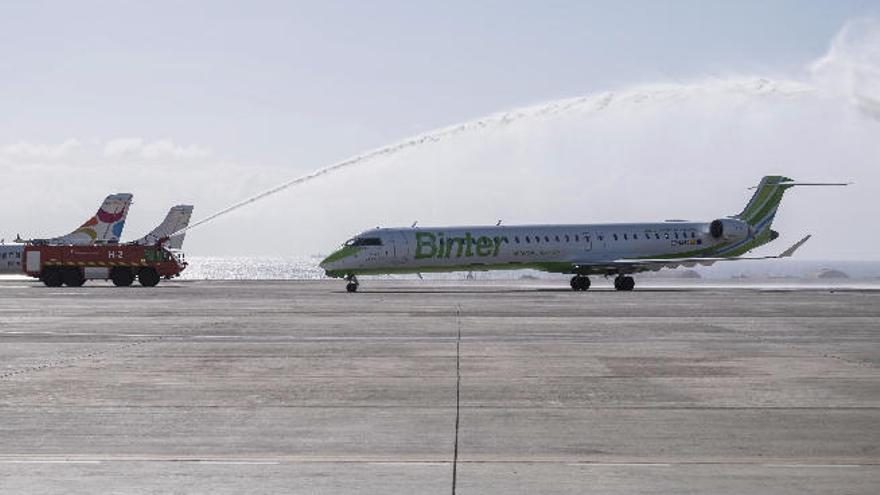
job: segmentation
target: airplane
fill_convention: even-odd
[[[45,244],[57,245],[64,244],[80,245],[109,244],[118,243],[122,233],[133,195],[128,193],[119,193],[107,196],[102,203],[95,215],[88,220],[75,230],[67,235],[45,239],[23,240],[19,235],[15,240],[16,244],[0,246],[0,273],[21,273],[21,259],[24,243]]]
[[[16,242],[28,242],[34,244],[65,245],[85,245],[118,243],[124,228],[126,218],[132,201],[133,195],[129,193],[120,193],[107,196],[98,210],[96,214],[71,233],[59,237],[44,239],[35,239],[28,241],[17,238]]]
[[[176,205],[170,209],[162,223],[143,237],[131,242],[132,244],[145,245],[154,245],[162,241],[166,248],[174,250],[181,250],[186,232],[175,235],[171,235],[184,230],[188,226],[194,207],[191,205]]]
[[[438,272],[531,269],[554,273],[572,274],[570,285],[575,292],[589,290],[591,275],[614,276],[614,288],[619,291],[631,291],[636,286],[632,274],[682,266],[711,265],[720,261],[759,260],[789,257],[809,239],[808,235],[778,255],[750,257],[743,254],[776,239],[779,235],[771,226],[785,191],[796,186],[845,186],[851,183],[815,183],[797,182],[787,177],[777,175],[763,177],[749,202],[739,214],[704,222],[676,220],[648,223],[537,225],[437,227],[379,228],[365,231],[348,240],[319,264],[329,278],[345,278],[347,292],[355,292],[359,289],[358,275],[399,274]]]

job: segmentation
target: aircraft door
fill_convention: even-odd
[[[395,244],[396,251],[395,258],[396,261],[402,264],[407,262],[409,257],[409,244],[407,235],[403,232],[396,233],[397,241]]]
[[[384,236],[383,241],[382,251],[380,251],[380,257],[381,257],[387,260],[395,258],[396,244],[396,235],[390,235]]]
[[[594,232],[586,231],[582,233],[582,247],[584,251],[592,251],[592,244],[594,240],[593,238],[595,234]]]

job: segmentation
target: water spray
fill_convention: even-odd
[[[366,162],[379,157],[392,155],[428,144],[437,143],[449,138],[462,134],[505,127],[525,119],[543,118],[576,112],[595,113],[612,106],[629,105],[639,105],[647,101],[657,102],[662,101],[675,102],[687,97],[704,95],[707,89],[705,84],[644,86],[617,92],[603,92],[585,96],[557,100],[537,105],[497,113],[484,117],[438,129],[360,154],[288,181],[218,211],[170,235],[169,237],[181,234],[226,214],[292,187],[340,170]],[[723,85],[716,85],[711,89],[728,93],[752,96],[780,96],[794,98],[813,91],[810,86],[792,81],[773,81],[763,78],[735,80]]]

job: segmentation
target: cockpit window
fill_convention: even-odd
[[[375,237],[360,237],[351,239],[345,243],[345,246],[382,246],[382,242],[381,238]]]

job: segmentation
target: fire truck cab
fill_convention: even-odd
[[[81,287],[88,279],[111,280],[115,286],[130,286],[136,278],[142,286],[151,287],[157,285],[162,278],[169,279],[179,276],[186,266],[182,253],[175,253],[161,245],[110,244],[104,245],[52,245],[30,244],[25,246],[21,265],[25,274],[41,280],[46,286],[57,287],[64,285],[71,287]]]

